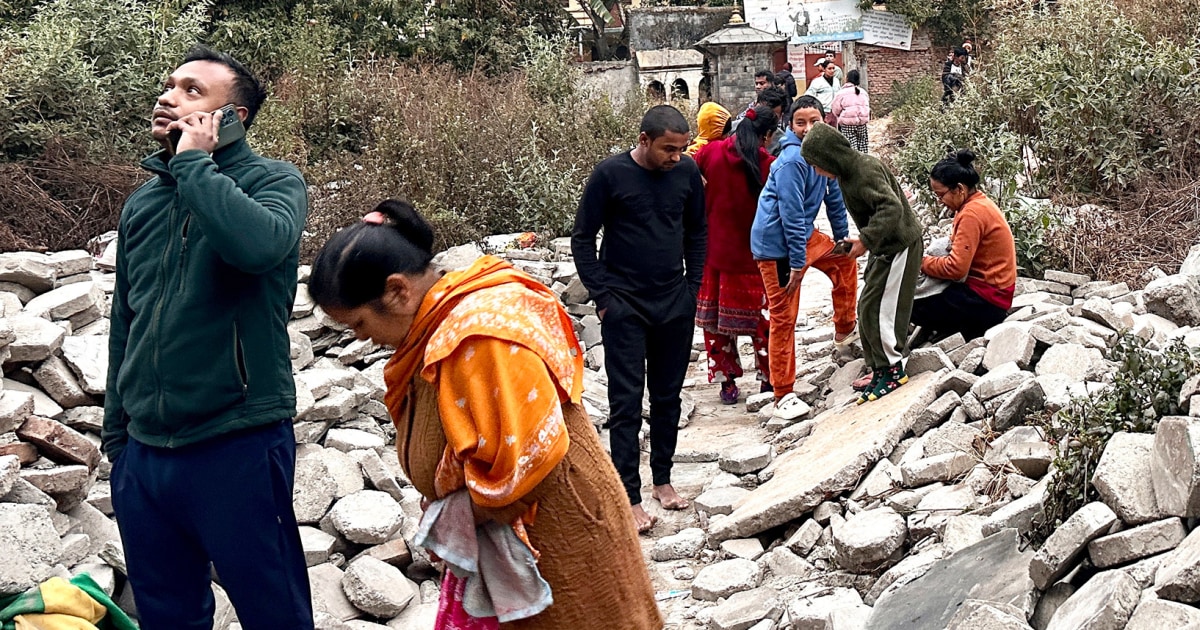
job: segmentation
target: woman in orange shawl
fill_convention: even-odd
[[[707,102],[700,107],[697,116],[697,127],[698,131],[696,139],[687,148],[685,152],[688,156],[695,156],[698,151],[710,142],[714,142],[722,139],[729,133],[731,113],[716,102]]]
[[[443,274],[431,267],[433,230],[407,203],[388,200],[358,224],[339,231],[325,245],[315,261],[309,286],[314,299],[329,316],[354,330],[357,336],[397,349],[385,368],[386,402],[396,427],[399,461],[416,489],[430,502],[467,489],[478,524],[490,520],[509,524],[538,557],[538,570],[552,589],[553,605],[537,615],[500,626],[505,628],[582,630],[618,627],[638,630],[663,627],[624,492],[613,465],[581,405],[583,360],[569,317],[552,291],[498,258],[485,256],[465,270]],[[458,628],[464,613],[454,596],[462,593],[462,583],[448,571],[444,580],[437,628]],[[477,627],[496,627],[494,620],[481,620]]]

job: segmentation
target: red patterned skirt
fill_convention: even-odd
[[[727,273],[706,266],[697,302],[696,325],[706,331],[731,336],[754,336],[759,329],[759,323],[765,319],[766,296],[761,274],[756,271],[751,273]]]

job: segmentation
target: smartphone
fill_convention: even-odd
[[[228,104],[217,111],[222,113],[218,131],[218,141],[214,151],[229,145],[245,137],[246,130],[238,115],[234,104]],[[182,134],[180,130],[174,129],[169,132],[169,140],[174,150],[177,146]]]
[[[845,255],[849,254],[852,248],[852,243],[846,240],[844,240],[836,243],[832,251],[835,255]]]
[[[238,115],[234,104],[228,104],[218,110],[222,115],[219,122],[218,141],[214,150],[222,148],[239,140],[245,137],[246,130]]]
[[[786,287],[790,279],[790,258],[776,259],[776,271],[779,287]]]

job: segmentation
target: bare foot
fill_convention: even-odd
[[[664,509],[671,510],[683,510],[688,508],[690,504],[678,494],[671,484],[666,484],[653,487],[652,498],[658,500]]]
[[[640,504],[630,506],[635,525],[639,534],[646,533],[653,528],[657,521],[656,517],[648,514]]]

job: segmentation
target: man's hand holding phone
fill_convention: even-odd
[[[176,154],[189,150],[198,149],[210,154],[219,149],[245,136],[245,130],[234,106],[228,105],[214,112],[194,112],[169,124],[167,128],[171,135]]]
[[[219,110],[215,112],[194,112],[169,124],[167,128],[173,135],[178,134],[178,139],[175,144],[175,154],[189,150],[198,149],[210,154],[216,149],[219,131],[219,122],[224,113]]]

